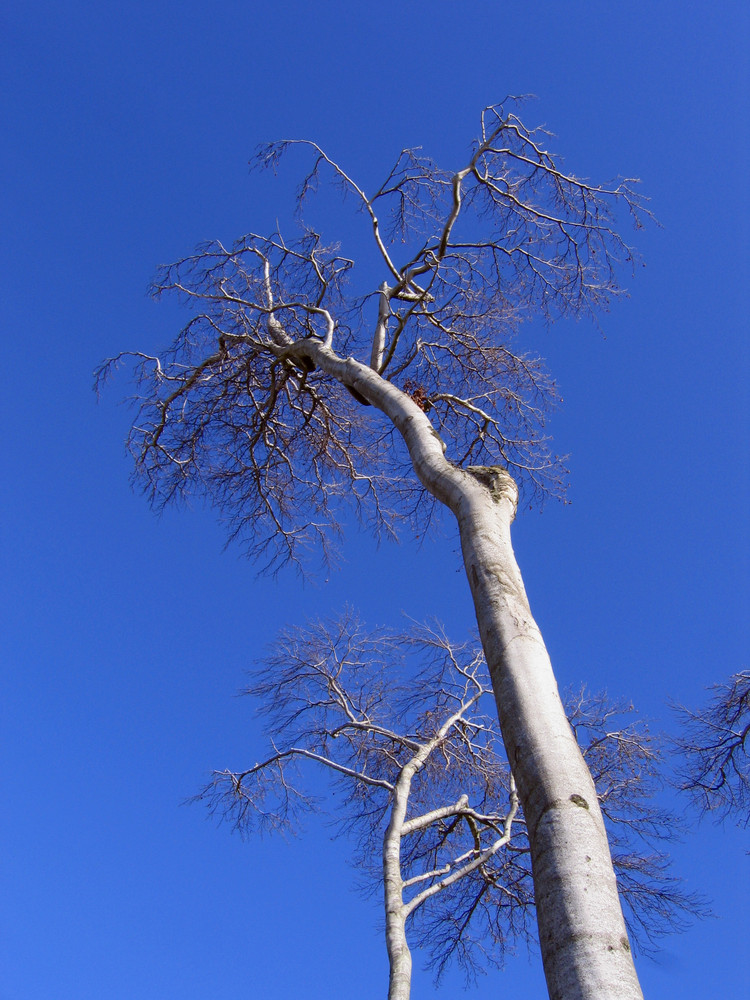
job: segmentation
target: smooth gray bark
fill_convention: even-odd
[[[409,1000],[411,981],[412,961],[405,931],[406,913],[403,902],[403,885],[401,871],[401,844],[402,830],[406,815],[411,781],[418,768],[420,761],[415,761],[401,772],[394,791],[394,799],[389,823],[384,839],[383,854],[384,896],[386,923],[386,943],[390,966],[388,1000]]]
[[[490,849],[443,880],[419,893],[407,904],[404,900],[401,860],[401,840],[409,827],[414,828],[416,821],[406,822],[408,803],[413,778],[425,765],[430,755],[441,743],[450,730],[481,695],[481,688],[444,722],[434,737],[419,748],[412,758],[401,770],[394,789],[390,820],[384,837],[383,852],[384,896],[386,920],[386,940],[390,969],[388,1000],[410,1000],[412,961],[405,930],[406,920],[422,903],[437,891],[462,877],[483,861],[510,839],[510,830],[515,811],[513,807],[506,821],[506,831]],[[450,807],[436,811],[449,815],[455,811]]]
[[[426,489],[453,512],[459,525],[466,574],[472,593],[481,639],[491,674],[502,735],[527,822],[531,849],[540,945],[551,1000],[638,1000],[642,998],[622,913],[605,830],[592,779],[568,724],[545,645],[532,615],[511,542],[510,529],[516,511],[517,488],[511,476],[500,467],[458,468],[445,458],[441,441],[424,412],[406,395],[354,358],[343,359],[319,342],[307,341],[296,349],[387,415],[404,438],[415,472]]]
[[[593,783],[565,716],[548,654],[531,612],[511,543],[510,528],[516,509],[517,489],[510,475],[500,468],[473,470],[478,487],[469,487],[457,511],[465,565],[492,680],[503,738],[528,825],[540,942],[550,996],[554,1000],[641,997],[621,909],[604,826]]]

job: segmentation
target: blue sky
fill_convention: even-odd
[[[290,183],[248,175],[247,161],[259,141],[292,136],[315,138],[367,186],[377,182],[403,146],[420,145],[445,166],[461,166],[482,107],[511,93],[537,93],[525,116],[549,125],[571,171],[602,180],[621,173],[639,177],[663,228],[651,227],[637,237],[646,263],[598,330],[585,323],[527,330],[524,337],[549,360],[566,400],[551,424],[560,450],[571,454],[571,503],[521,515],[513,535],[531,599],[562,686],[583,682],[632,701],[658,725],[668,725],[667,699],[696,703],[707,685],[746,665],[748,464],[747,309],[750,14],[741,2],[656,4],[381,2],[377,7],[338,2],[89,4],[28,1],[0,13],[3,357],[2,598],[3,726],[2,1000],[139,1000],[322,997],[344,989],[368,1000],[384,996],[386,969],[377,909],[351,892],[346,844],[315,823],[298,840],[241,842],[183,803],[213,769],[253,761],[262,736],[250,704],[234,697],[248,667],[284,622],[334,612],[348,599],[372,624],[436,614],[461,639],[473,623],[454,532],[420,549],[408,540],[378,549],[352,527],[340,571],[304,588],[292,574],[260,580],[201,506],[156,517],[128,487],[126,382],[117,380],[97,406],[90,374],[101,358],[126,348],[153,350],[170,340],[183,314],[145,296],[154,268],[204,240],[269,229],[289,215]],[[665,941],[663,951],[638,966],[647,994],[664,998],[740,996],[747,982],[748,862],[741,832],[702,823],[674,850],[676,870],[713,899],[715,918]],[[537,958],[521,950],[502,974],[480,979],[475,995],[545,996]],[[414,997],[433,995],[429,977],[416,975]],[[357,226],[347,221],[341,233],[356,253]]]

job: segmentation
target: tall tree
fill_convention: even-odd
[[[413,944],[425,949],[437,977],[455,959],[470,978],[489,963],[501,964],[506,947],[533,935],[533,883],[529,861],[528,833],[514,781],[485,705],[492,691],[482,651],[474,643],[453,644],[439,625],[413,626],[405,633],[366,629],[349,610],[335,620],[284,628],[247,689],[267,721],[268,754],[242,771],[220,770],[197,798],[244,836],[255,831],[298,830],[305,812],[321,808],[321,796],[311,792],[311,769],[323,769],[340,793],[323,800],[322,808],[337,819],[338,832],[350,835],[362,887],[382,895],[389,966],[389,1000],[409,1000]],[[614,864],[634,930],[649,938],[680,926],[686,913],[701,912],[700,901],[682,892],[678,882],[667,873],[662,842],[673,838],[676,821],[652,800],[658,784],[659,749],[644,723],[633,717],[632,706],[617,706],[581,691],[566,699],[566,710],[595,780],[599,801],[615,845]]]
[[[459,171],[446,172],[414,151],[404,150],[374,195],[367,193],[314,142],[280,142],[261,148],[256,163],[272,167],[294,149],[313,157],[299,193],[300,208],[326,172],[359,204],[376,254],[361,295],[346,286],[354,265],[304,225],[297,239],[249,234],[228,248],[212,242],[160,272],[153,292],[181,294],[195,309],[192,317],[165,355],[138,354],[139,410],[130,438],[138,475],[153,503],[160,506],[190,492],[204,493],[230,519],[235,536],[270,570],[287,561],[302,563],[315,542],[327,552],[339,526],[343,501],[352,500],[388,533],[405,513],[421,534],[438,502],[455,517],[506,749],[528,826],[540,945],[552,999],[641,997],[593,781],[565,716],[546,649],[531,612],[509,535],[520,491],[561,493],[565,474],[544,433],[544,409],[555,399],[555,387],[538,358],[514,350],[513,333],[524,318],[595,314],[619,291],[616,268],[634,258],[614,227],[613,212],[622,204],[638,220],[639,202],[628,180],[597,186],[566,172],[546,147],[547,133],[526,128],[513,109],[486,108],[471,155]]]

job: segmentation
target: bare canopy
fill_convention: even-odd
[[[194,314],[170,350],[156,356],[138,355],[139,411],[129,438],[139,480],[157,507],[192,492],[207,494],[253,553],[275,566],[286,561],[303,562],[311,550],[327,552],[341,522],[340,501],[353,502],[383,531],[394,531],[394,513],[413,515],[416,531],[422,531],[430,510],[389,424],[361,413],[351,400],[370,403],[350,365],[333,372],[315,356],[321,346],[342,359],[359,358],[386,383],[399,387],[427,414],[455,466],[502,464],[516,473],[531,494],[562,495],[566,474],[545,433],[545,413],[557,398],[556,386],[538,357],[513,349],[513,334],[527,318],[593,315],[619,293],[616,265],[633,263],[633,253],[614,229],[612,211],[619,202],[638,216],[640,202],[629,179],[599,187],[563,172],[546,148],[547,132],[526,129],[515,114],[495,106],[482,113],[481,135],[467,164],[455,173],[446,172],[415,150],[404,150],[378,190],[369,196],[313,142],[282,141],[261,148],[253,163],[271,168],[292,151],[312,154],[312,165],[299,187],[300,208],[326,172],[363,208],[385,278],[362,294],[352,293],[354,263],[304,225],[295,240],[249,233],[228,247],[213,241],[159,272],[152,289],[156,296],[175,291],[194,306]],[[122,355],[102,367],[99,379],[126,356]]]
[[[527,826],[495,724],[487,713],[491,684],[482,652],[474,643],[452,644],[439,624],[413,626],[404,633],[369,629],[349,610],[337,619],[284,628],[247,689],[267,723],[268,756],[242,771],[220,770],[199,798],[243,835],[259,830],[299,830],[305,813],[322,809],[336,817],[338,833],[347,834],[363,887],[382,898],[391,968],[389,1000],[406,1000],[409,994],[412,944],[424,950],[437,976],[455,959],[470,978],[488,963],[499,964],[518,939],[533,938],[534,897]],[[660,755],[658,743],[629,707],[580,691],[566,699],[569,717],[596,782],[598,795],[615,847],[614,866],[636,935],[643,943],[681,924],[687,914],[701,910],[699,901],[683,892],[668,870],[662,843],[673,838],[676,819],[656,805]],[[320,799],[311,770],[327,772],[338,794]]]
[[[703,708],[694,711],[681,706],[676,708],[682,723],[682,733],[676,741],[676,747],[680,756],[678,783],[680,788],[689,794],[700,811],[721,819],[731,816],[744,825],[750,824],[750,773],[748,747],[750,731],[750,671],[744,670],[731,676],[727,683],[714,685],[712,698]]]

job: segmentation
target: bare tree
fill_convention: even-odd
[[[728,683],[715,685],[710,689],[715,693],[707,705],[698,711],[692,711],[682,706],[675,706],[682,723],[682,735],[675,740],[676,748],[682,759],[678,768],[678,786],[689,794],[702,813],[712,813],[721,820],[731,815],[746,827],[750,822],[750,775],[747,744],[750,731],[750,671],[744,670],[730,676]]]
[[[259,829],[296,829],[304,812],[322,805],[309,791],[309,766],[318,764],[334,779],[340,793],[323,806],[335,810],[340,830],[354,838],[357,870],[369,874],[369,887],[383,893],[386,940],[390,966],[389,1000],[409,1000],[412,964],[407,935],[426,950],[438,977],[453,958],[471,975],[488,962],[500,964],[506,947],[532,935],[534,898],[528,831],[512,775],[485,703],[492,689],[481,647],[452,644],[438,625],[414,627],[405,635],[366,630],[350,611],[336,621],[285,629],[248,690],[267,717],[271,750],[267,758],[242,771],[220,770],[199,798],[244,835]],[[601,808],[614,834],[616,872],[636,929],[648,938],[679,925],[685,915],[700,908],[667,873],[660,842],[673,836],[674,820],[653,803],[658,752],[646,726],[630,718],[633,706],[611,706],[605,696],[592,697],[581,691],[567,703],[572,724],[596,781]]]
[[[523,318],[592,315],[619,292],[616,269],[633,256],[614,228],[613,212],[622,205],[638,219],[639,201],[627,179],[602,187],[567,173],[547,149],[547,133],[526,128],[514,110],[486,108],[472,153],[458,171],[446,172],[416,152],[405,150],[374,194],[367,193],[314,142],[281,142],[262,148],[256,163],[273,167],[282,155],[306,154],[313,160],[299,191],[300,208],[326,173],[357,201],[376,255],[359,295],[346,284],[354,265],[308,227],[294,241],[248,234],[231,247],[210,243],[160,272],[153,293],[177,292],[194,312],[170,350],[160,356],[137,354],[138,412],[130,439],[139,480],[157,507],[195,491],[211,499],[252,553],[271,569],[286,561],[304,563],[311,546],[327,552],[338,530],[343,503],[352,501],[386,533],[394,531],[394,514],[408,515],[415,532],[425,531],[437,502],[455,517],[506,748],[528,825],[541,949],[551,998],[630,999],[641,996],[622,914],[605,831],[591,777],[565,717],[546,649],[531,612],[509,536],[518,501],[517,477],[528,495],[562,491],[565,474],[544,433],[545,408],[555,399],[555,387],[538,358],[514,350],[513,333]],[[102,379],[120,356],[98,372]]]

